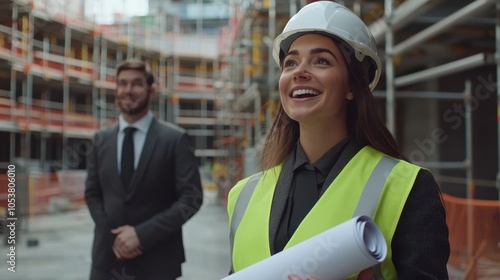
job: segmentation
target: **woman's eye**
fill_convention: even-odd
[[[295,61],[291,60],[286,60],[288,61],[285,61],[283,65],[285,66],[283,67],[288,67],[296,65]]]
[[[318,64],[329,65],[330,65],[330,61],[326,59],[322,58],[319,58],[317,62]]]

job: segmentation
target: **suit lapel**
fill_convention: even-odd
[[[109,152],[108,156],[104,156],[101,161],[102,161],[102,166],[110,168],[109,169],[112,182],[110,187],[114,187],[120,193],[124,194],[124,188],[121,181],[120,174],[118,170],[117,151],[117,137],[119,130],[118,124],[114,128],[107,132],[110,135],[103,135],[102,140],[106,141],[103,146],[103,149],[108,150]]]
[[[283,164],[282,170],[279,176],[273,199],[270,216],[269,234],[270,246],[271,252],[274,253],[274,244],[280,221],[282,217],[288,197],[292,182],[293,176],[293,171],[294,155],[287,158]]]
[[[130,189],[127,195],[127,201],[138,188],[139,183],[142,181],[142,177],[144,176],[145,170],[147,170],[151,157],[153,156],[157,140],[158,130],[158,125],[157,120],[153,119],[150,125],[145,141],[141,154],[137,167],[136,171],[135,171],[129,186]]]

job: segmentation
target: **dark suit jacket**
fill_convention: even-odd
[[[122,185],[117,165],[117,139],[118,129],[117,125],[96,133],[88,163],[85,196],[90,213],[95,223],[95,234],[92,252],[92,263],[91,279],[130,279],[134,275],[136,280],[175,279],[181,275],[181,265],[185,260],[181,226],[201,208],[203,197],[197,161],[187,134],[180,128],[172,124],[160,122],[153,119],[146,138],[138,165],[127,192]],[[133,260],[121,261],[116,260],[112,248],[115,237],[109,230],[124,225],[134,226],[143,249],[143,254]]]

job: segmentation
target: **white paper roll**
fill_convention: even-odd
[[[368,216],[359,216],[351,219],[311,238],[301,242],[272,256],[242,270],[223,278],[222,280],[287,280],[288,275],[292,273],[304,279],[310,275],[322,280],[342,279],[348,276],[383,262],[387,254],[387,245],[383,236],[376,224]]]

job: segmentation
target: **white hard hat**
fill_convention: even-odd
[[[369,87],[372,91],[378,82],[381,72],[381,64],[380,59],[377,54],[377,48],[375,39],[369,29],[359,17],[347,8],[337,3],[329,1],[316,1],[305,6],[289,20],[282,33],[274,40],[273,49],[273,56],[277,64],[280,65],[280,60],[288,50],[293,41],[303,34],[311,32],[316,32],[338,38],[345,42],[351,47],[354,52],[356,59],[362,62],[366,55],[372,60],[375,70],[370,77]]]

